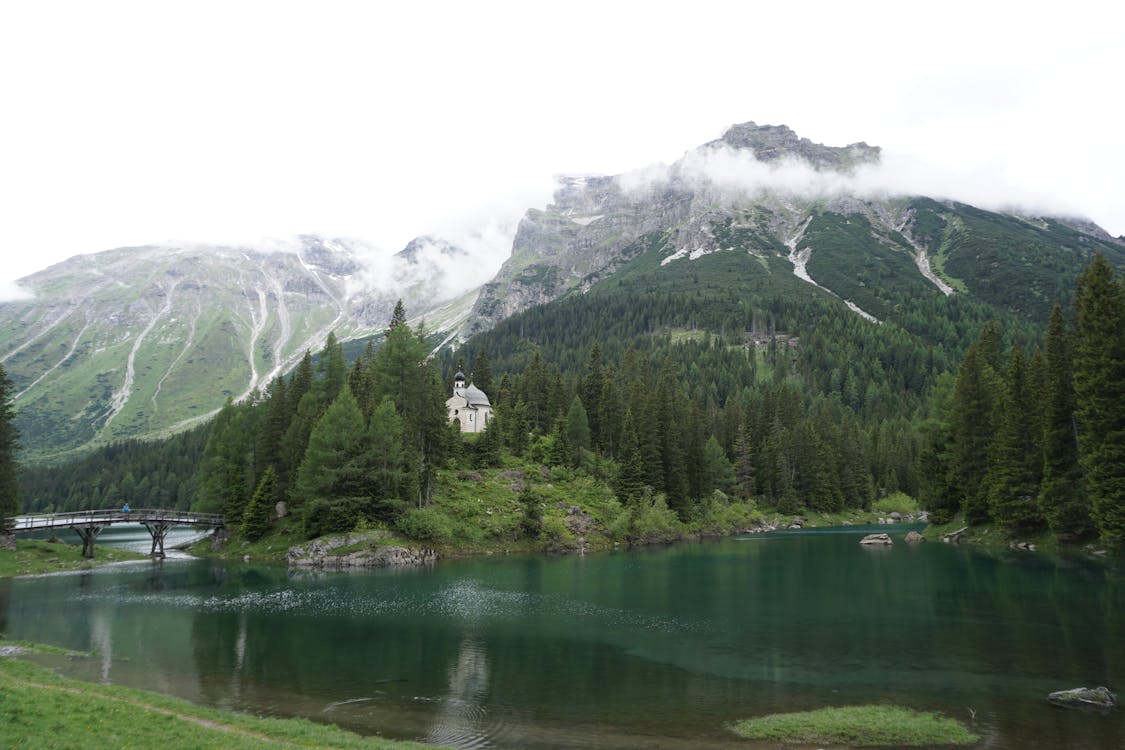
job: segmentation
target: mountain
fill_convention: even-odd
[[[856,188],[850,177],[877,172],[881,151],[862,142],[837,148],[813,143],[784,126],[759,126],[752,122],[733,126],[720,138],[689,152],[678,162],[625,175],[564,177],[549,207],[528,211],[519,224],[511,255],[494,280],[484,286],[470,319],[472,332],[487,330],[512,315],[572,293],[584,293],[643,255],[655,256],[672,273],[690,273],[694,262],[713,253],[737,253],[753,257],[762,271],[777,274],[784,266],[805,284],[870,321],[899,320],[903,299],[958,294],[1043,322],[1053,301],[1067,297],[1082,266],[1098,250],[1119,265],[1125,262],[1125,244],[1086,220],[1062,217],[1039,217],[989,211],[953,201],[914,196],[890,197]]]
[[[116,440],[153,437],[189,427],[213,415],[227,398],[243,399],[292,366],[308,350],[318,350],[331,330],[341,339],[377,335],[385,328],[395,301],[401,297],[413,315],[428,316],[434,330],[457,329],[476,295],[459,298],[443,288],[444,270],[427,254],[434,241],[416,240],[381,269],[368,269],[361,260],[371,249],[355,241],[302,236],[289,246],[264,251],[241,247],[187,245],[123,248],[75,257],[20,281],[35,298],[0,304],[0,360],[14,384],[17,423],[28,460],[47,460]],[[457,255],[464,252],[442,243],[438,253]]]
[[[1043,325],[1053,302],[1069,298],[1079,271],[1096,251],[1125,267],[1125,244],[1084,219],[998,212],[933,197],[895,195],[868,188],[880,168],[881,150],[861,142],[838,148],[814,143],[785,127],[747,123],[732,126],[718,139],[691,150],[676,162],[615,176],[564,176],[550,206],[528,210],[517,228],[510,256],[495,277],[478,290],[464,290],[454,269],[474,262],[467,252],[437,237],[420,236],[378,268],[367,265],[372,249],[357,241],[306,236],[272,249],[194,245],[125,248],[74,258],[22,280],[35,299],[0,304],[0,360],[12,379],[25,458],[40,462],[117,440],[159,436],[203,421],[229,399],[245,398],[322,343],[331,329],[342,341],[380,335],[396,299],[444,345],[490,331],[496,367],[522,367],[531,342],[562,370],[578,362],[594,338],[619,351],[638,335],[706,331],[737,337],[763,326],[796,336],[823,335],[835,310],[861,325],[891,324],[878,337],[888,353],[881,367],[901,366],[894,351],[934,349],[946,362],[983,319],[1000,318],[1010,328]],[[842,326],[836,334],[857,341],[865,334]],[[860,348],[839,350],[839,357],[863,356]],[[935,364],[913,379],[925,385]]]

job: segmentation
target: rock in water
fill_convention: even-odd
[[[920,542],[926,541],[925,537],[917,531],[910,531],[904,536],[904,541],[911,543]]]
[[[1093,688],[1083,687],[1053,692],[1047,696],[1048,701],[1059,706],[1075,708],[1093,708],[1101,710],[1112,710],[1118,706],[1117,696],[1104,686]]]
[[[860,542],[861,545],[892,545],[893,543],[889,535],[884,533],[867,534]]]

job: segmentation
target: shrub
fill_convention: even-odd
[[[872,509],[877,512],[885,514],[896,511],[902,513],[915,513],[919,511],[919,507],[916,500],[902,492],[894,492],[875,501],[872,505]]]
[[[451,519],[434,508],[412,508],[404,513],[398,520],[396,525],[399,531],[409,538],[420,541],[447,542],[454,538],[454,529]]]

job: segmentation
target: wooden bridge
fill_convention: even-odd
[[[148,530],[152,538],[152,548],[150,554],[155,557],[164,557],[164,537],[171,526],[188,526],[217,528],[226,525],[222,514],[207,514],[165,509],[137,509],[128,511],[120,510],[97,510],[69,513],[28,515],[5,519],[6,532],[17,533],[38,530],[68,528],[74,530],[83,541],[83,557],[94,558],[94,541],[102,529],[109,525],[125,523],[139,523]]]

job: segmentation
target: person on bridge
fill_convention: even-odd
[[[131,509],[128,502],[126,502],[123,507],[122,511],[125,513],[129,513]]]

